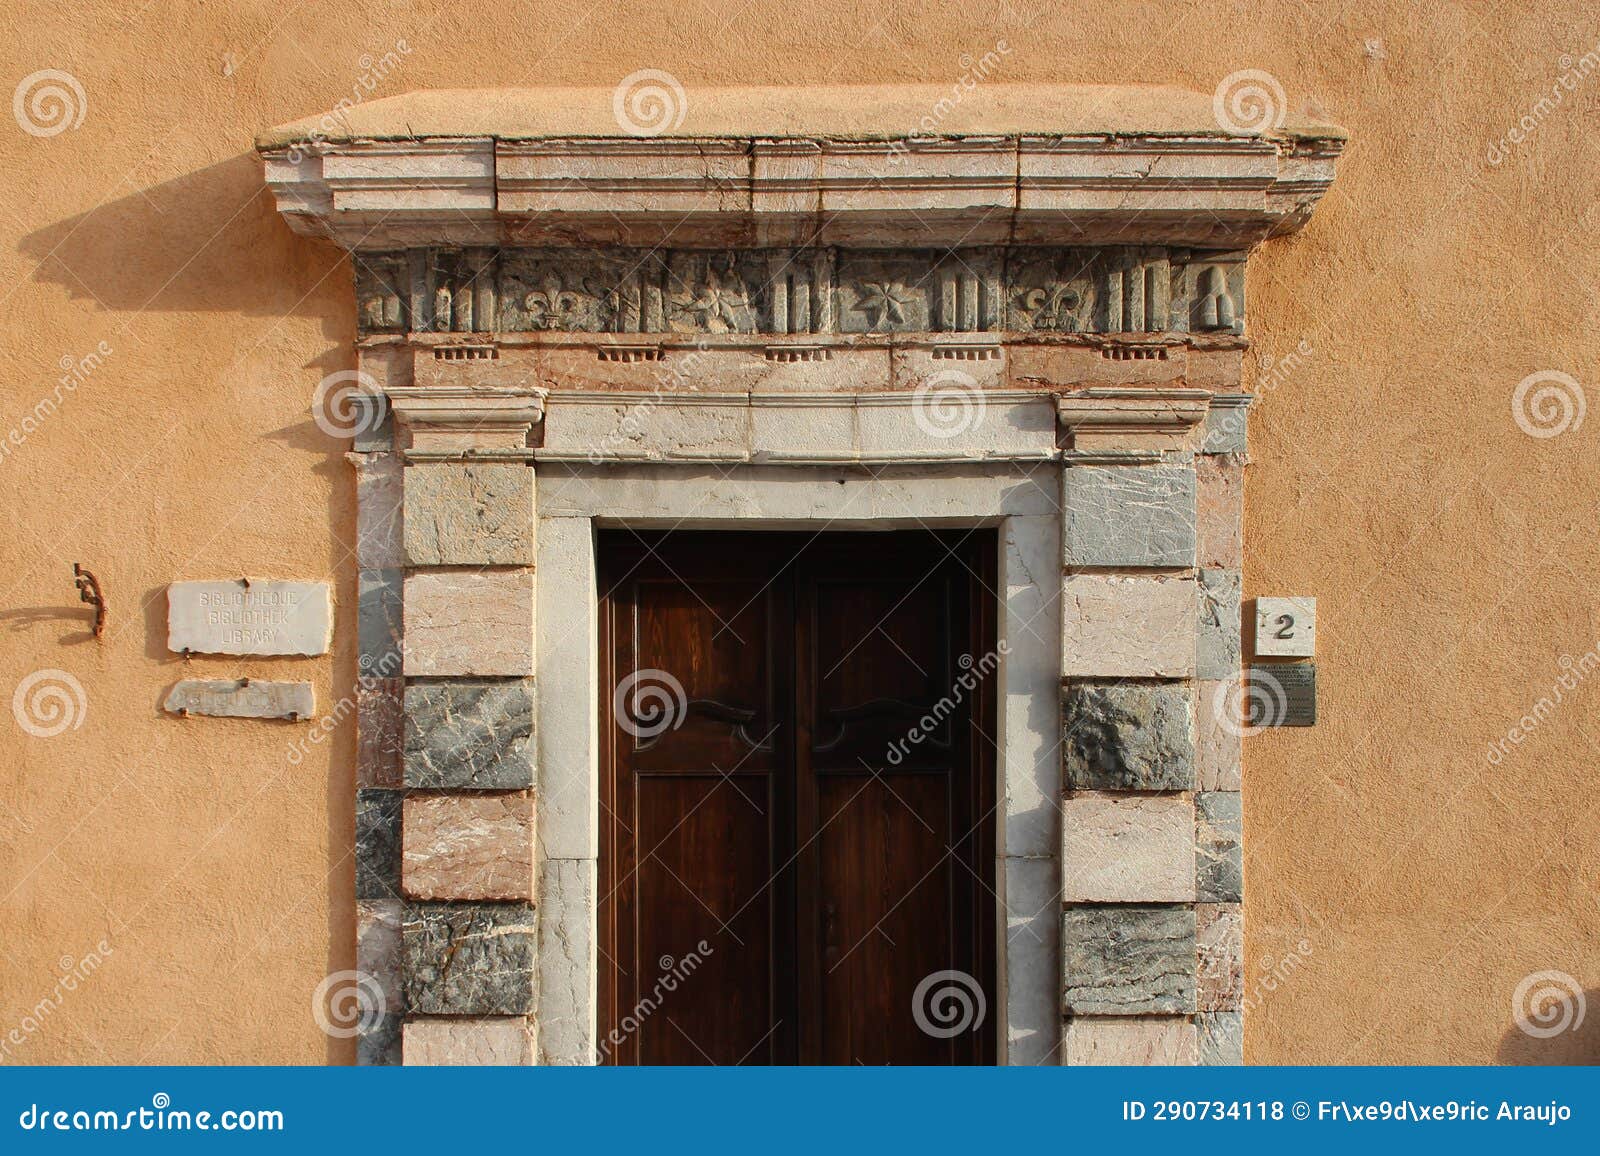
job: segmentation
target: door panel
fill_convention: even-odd
[[[601,1038],[616,1028],[622,1041],[606,1057],[617,1063],[982,1063],[994,1060],[994,1023],[948,1039],[924,1031],[912,1006],[917,986],[932,973],[959,969],[991,993],[994,934],[992,687],[956,687],[981,648],[993,648],[993,533],[751,534],[688,532],[649,535],[618,531],[600,535],[603,678],[601,972]],[[663,995],[659,980],[691,952],[698,966]]]

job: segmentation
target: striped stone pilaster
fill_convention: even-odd
[[[531,1063],[535,1054],[534,983],[536,961],[534,755],[534,486],[526,436],[542,412],[534,390],[395,385],[383,385],[396,420],[350,457],[357,470],[361,564],[361,666],[381,673],[358,701],[360,780],[357,805],[358,968],[377,978],[387,1006],[381,1025],[360,1042],[358,1061],[372,1064]]]
[[[1240,1063],[1239,972],[1242,938],[1237,740],[1213,713],[1213,689],[1239,677],[1239,515],[1243,457],[1230,449],[1209,453],[1209,422],[1170,420],[1175,409],[1154,402],[1142,433],[1158,434],[1150,450],[1122,445],[1066,452],[1063,473],[1063,759],[1062,836],[1063,1062],[1091,1064]],[[1116,417],[1119,433],[1130,424],[1124,409]]]
[[[403,572],[400,517],[402,464],[393,444],[392,422],[380,398],[358,394],[354,448],[345,457],[354,469],[357,501],[356,537],[358,646],[355,704],[358,741],[355,817],[356,967],[382,993],[382,1013],[359,1021],[356,1062],[366,1065],[398,1064],[405,1004],[399,966],[402,912],[399,861],[400,809],[401,587]]]

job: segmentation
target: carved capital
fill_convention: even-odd
[[[526,449],[529,432],[543,420],[547,390],[531,386],[503,387],[462,385],[436,386],[392,386],[385,390],[393,411],[402,428],[410,432],[412,456],[424,458],[436,456],[521,456]]]
[[[1084,435],[1184,435],[1199,426],[1208,412],[1211,393],[1204,389],[1095,387],[1057,395],[1057,419],[1064,433],[1076,441]]]

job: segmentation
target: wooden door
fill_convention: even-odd
[[[614,1063],[984,1063],[993,1061],[994,598],[992,533],[614,533],[599,538],[602,626],[601,1052]],[[952,982],[962,986],[972,1026],[952,1035],[937,1003]]]

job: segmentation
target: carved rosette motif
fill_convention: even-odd
[[[1243,254],[1126,246],[1093,249],[1050,247],[878,250],[819,249],[667,250],[604,248],[433,249],[359,254],[354,266],[361,333],[433,332],[537,332],[720,334],[867,334],[1007,331],[1025,334],[1243,332]]]

